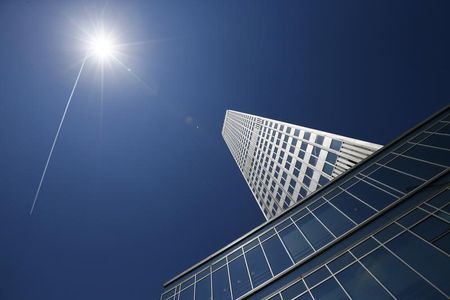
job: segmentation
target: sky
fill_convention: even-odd
[[[221,130],[226,109],[232,109],[381,144],[386,144],[450,102],[450,1],[265,1],[137,1],[4,1],[0,3],[0,212],[0,298],[5,300],[28,299],[159,299],[163,283],[262,223],[264,219],[221,136]],[[96,60],[88,60],[79,81],[52,157],[33,215],[29,213],[42,171],[62,114],[85,52],[79,37],[97,21],[116,31],[119,42],[128,43],[121,58],[127,69],[115,62],[105,69],[103,90]]]

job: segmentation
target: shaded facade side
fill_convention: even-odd
[[[379,145],[304,127],[273,120],[239,112],[227,110],[225,117],[222,133],[224,139],[266,219],[272,218],[303,199],[309,194],[343,173],[382,146]]]

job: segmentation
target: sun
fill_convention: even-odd
[[[101,62],[105,62],[110,60],[116,56],[117,52],[117,46],[113,37],[102,32],[101,32],[93,36],[89,44],[90,55],[95,57]]]

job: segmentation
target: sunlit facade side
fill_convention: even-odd
[[[447,107],[323,187],[312,193],[301,203],[295,204],[280,215],[268,221],[171,280],[164,285],[165,289],[161,296],[161,300],[208,300],[262,299],[279,300],[302,299],[387,299],[391,298],[448,299],[450,294],[450,109]]]
[[[321,131],[269,119],[239,112],[227,110],[225,117],[222,133],[224,139],[266,219],[272,218],[303,199],[309,194],[344,172],[381,147],[379,145]]]

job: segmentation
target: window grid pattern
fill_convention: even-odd
[[[320,298],[324,283],[334,285],[334,289],[328,291],[330,297],[339,298],[344,295],[348,299],[393,299],[411,297],[441,299],[447,299],[450,295],[450,288],[448,276],[450,269],[450,215],[448,210],[450,195],[450,188],[442,192],[372,235],[347,250],[336,258],[308,273],[270,297],[270,300],[314,299]],[[397,275],[406,277],[403,281],[393,276],[388,276],[387,272],[395,272],[392,267],[385,266],[385,271],[379,269],[387,261],[393,261],[401,270]],[[436,232],[436,236],[431,238],[419,228],[428,227],[428,232]],[[430,220],[436,218],[441,225],[431,224]],[[408,245],[415,245],[417,249],[408,249]],[[434,268],[433,275],[426,271]],[[420,264],[419,260],[424,260],[425,256],[427,261]],[[378,269],[374,262],[380,264]]]
[[[250,291],[285,270],[308,259],[311,255],[367,220],[434,176],[441,173],[450,167],[450,123],[447,117],[429,126],[426,130],[413,136],[407,141],[362,170],[355,176],[351,177],[323,195],[315,198],[303,206],[298,206],[283,218],[257,234],[256,238],[249,237],[222,255],[209,262],[209,266],[162,295],[162,299],[178,300],[177,296],[183,294],[183,283],[192,282],[191,287],[210,274],[222,269],[228,274],[228,282],[224,292],[228,294],[222,298],[214,295],[213,299],[237,299],[233,294],[234,287],[232,281],[237,276],[230,272],[229,264],[241,256],[242,269],[247,270],[247,278],[242,271],[240,282],[248,282],[244,290]],[[266,272],[257,272],[249,263],[248,253],[254,249],[258,252]],[[448,201],[434,213],[440,220],[448,218]],[[419,210],[428,211],[433,209],[433,204],[425,204]],[[264,279],[254,278],[255,274]],[[211,288],[214,292],[214,279]]]
[[[334,178],[378,149],[381,146],[320,131],[233,111],[227,110],[222,133],[223,137],[242,173],[266,219],[269,219],[279,214]]]

